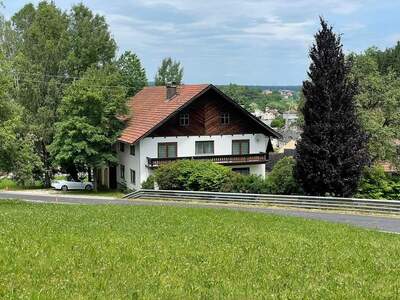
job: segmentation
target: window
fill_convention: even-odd
[[[214,141],[196,141],[195,146],[195,154],[198,155],[210,154],[214,154]]]
[[[121,142],[118,144],[120,145],[119,149],[120,147],[120,152],[124,152],[125,148],[125,144]]]
[[[238,155],[249,154],[249,140],[233,140],[232,143],[232,154],[234,155]]]
[[[130,155],[135,156],[135,145],[130,145]]]
[[[183,114],[181,114],[179,118],[179,122],[180,126],[188,126],[189,124],[189,114],[187,113]]]
[[[130,169],[130,181],[132,184],[136,184],[136,175],[134,170]]]
[[[238,173],[242,175],[250,175],[250,168],[233,168],[232,171]]]
[[[230,114],[225,112],[226,113],[222,113],[220,117],[220,121],[222,125],[225,125],[230,124]]]
[[[121,179],[125,179],[125,166],[124,165],[120,165],[120,175]]]
[[[177,157],[177,143],[159,143],[158,146],[158,158],[170,158]]]

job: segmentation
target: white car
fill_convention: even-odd
[[[65,191],[72,190],[86,190],[90,191],[93,190],[93,183],[89,182],[79,181],[75,181],[72,179],[70,180],[58,180],[52,181],[51,185],[54,189],[59,190]]]

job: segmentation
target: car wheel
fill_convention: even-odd
[[[65,192],[68,191],[68,187],[65,185],[64,184],[61,188],[61,190]]]
[[[90,185],[86,185],[85,188],[85,190],[90,191],[92,190],[92,186]]]

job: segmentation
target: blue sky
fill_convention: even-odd
[[[393,46],[400,38],[400,19],[398,15],[400,8],[400,1],[395,0],[203,0],[86,0],[81,1],[97,13],[105,15],[120,52],[131,50],[138,54],[146,68],[148,79],[152,80],[162,58],[168,56],[181,61],[185,68],[184,83],[209,83],[220,84],[233,83],[255,85],[299,85],[305,78],[309,62],[307,54],[315,32],[318,28],[318,16],[322,15],[334,26],[335,30],[343,35],[343,43],[346,52],[354,51],[359,52],[373,45],[382,48]],[[8,18],[28,2],[24,0],[5,0],[3,11]],[[55,0],[56,4],[66,10],[79,1]]]

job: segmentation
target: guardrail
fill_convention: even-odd
[[[396,200],[378,200],[349,198],[327,197],[303,196],[281,195],[255,194],[231,193],[211,192],[189,191],[151,190],[142,189],[129,194],[124,197],[129,199],[154,199],[180,201],[192,201],[212,203],[230,203],[235,204],[258,205],[278,206],[308,209],[324,209],[329,210],[352,211],[376,213],[400,214],[400,201]]]

